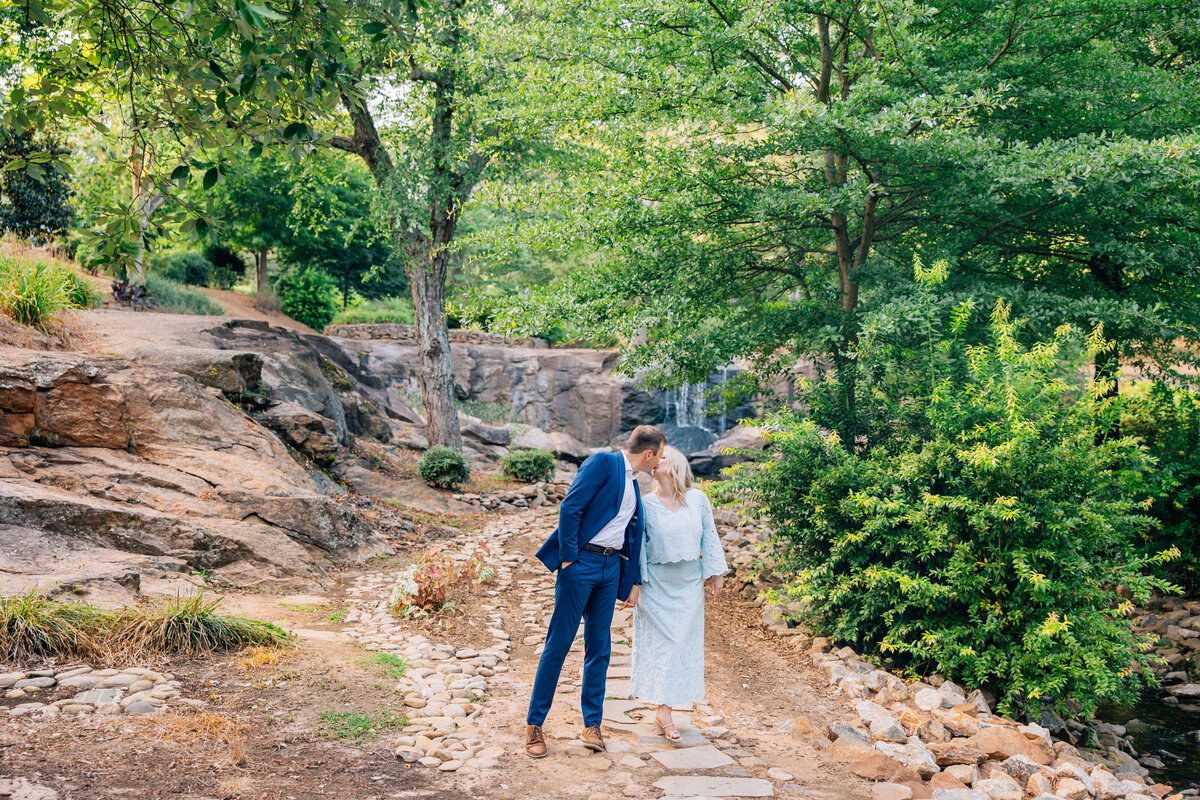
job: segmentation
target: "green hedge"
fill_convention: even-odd
[[[761,463],[740,467],[724,493],[762,508],[775,527],[774,551],[792,582],[784,594],[804,609],[800,614],[821,632],[924,674],[936,672],[969,686],[990,689],[1001,701],[1002,711],[1036,712],[1043,699],[1089,716],[1101,700],[1129,701],[1151,680],[1149,640],[1135,633],[1118,587],[1125,587],[1139,603],[1172,587],[1148,573],[1171,555],[1140,555],[1135,546],[1155,523],[1144,513],[1139,486],[1152,464],[1131,439],[1095,443],[1104,422],[1104,406],[1053,378],[1066,337],[1025,350],[1015,340],[1006,309],[999,306],[992,325],[992,344],[969,349],[966,374],[933,386],[925,413],[925,432],[865,451],[848,445],[792,412],[774,414],[764,425],[770,449]]]
[[[428,483],[438,488],[449,489],[457,488],[469,480],[470,471],[462,454],[450,448],[442,446],[435,446],[428,449],[419,462],[417,470],[420,477]]]
[[[503,474],[516,480],[531,483],[550,480],[554,476],[555,466],[555,458],[552,453],[538,449],[518,449],[509,452],[501,458],[500,464]]]

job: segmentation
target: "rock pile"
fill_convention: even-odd
[[[546,504],[560,504],[570,486],[565,482],[539,482],[518,489],[496,493],[481,494],[477,493],[464,493],[452,495],[453,499],[478,507],[490,510],[509,511],[539,507]]]
[[[72,716],[91,714],[110,716],[125,714],[150,714],[167,707],[172,702],[203,705],[202,701],[190,700],[181,697],[181,684],[171,673],[161,673],[143,668],[109,669],[95,670],[87,664],[57,669],[50,668],[0,674],[0,688],[8,700],[29,699],[7,709],[8,716],[17,717],[35,714],[42,717]],[[51,701],[35,699],[46,695],[62,694],[64,690],[73,695]]]
[[[1192,682],[1192,678],[1200,676],[1200,601],[1190,601],[1180,598],[1164,598],[1156,601],[1137,620],[1138,629],[1142,633],[1155,635],[1170,642],[1156,648],[1155,653],[1164,660],[1164,665],[1156,670],[1160,679],[1167,690],[1166,703],[1200,704],[1200,683]],[[1200,705],[1196,705],[1193,710],[1200,711]]]

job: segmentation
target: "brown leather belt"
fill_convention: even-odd
[[[620,548],[608,547],[603,547],[589,543],[584,545],[583,545],[581,549],[602,554],[607,556],[617,554],[620,552]]]

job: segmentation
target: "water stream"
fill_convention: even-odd
[[[1179,790],[1194,786],[1200,787],[1200,707],[1169,705],[1163,702],[1159,691],[1148,691],[1138,703],[1130,707],[1112,706],[1101,708],[1098,716],[1102,721],[1125,726],[1138,753],[1143,756],[1153,756],[1165,765],[1160,769],[1150,768],[1154,778]]]

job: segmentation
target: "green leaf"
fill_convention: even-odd
[[[220,176],[218,168],[214,166],[209,169],[205,174],[203,178],[203,188],[207,191],[217,184]]]
[[[288,20],[286,16],[278,13],[264,6],[247,2],[244,6],[253,13],[261,17],[277,21],[283,21]]]
[[[364,23],[362,30],[369,35],[373,35],[381,33],[385,31],[387,27],[384,23],[376,21]]]

